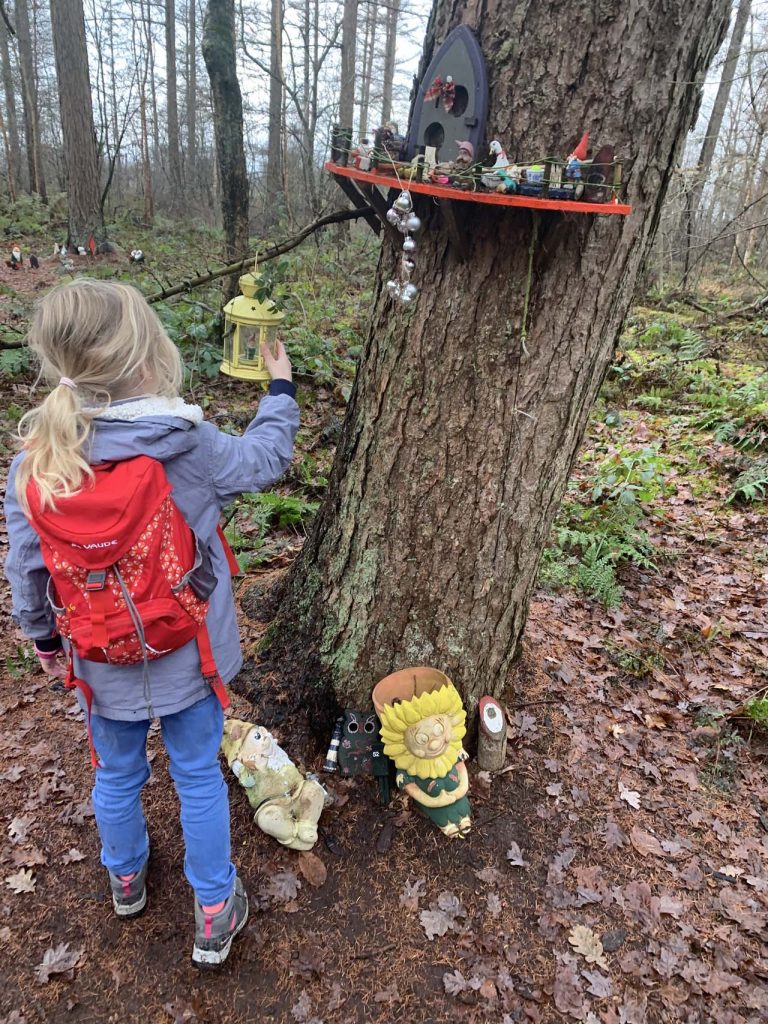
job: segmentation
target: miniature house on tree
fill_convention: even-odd
[[[478,153],[483,142],[488,104],[488,85],[484,58],[474,34],[465,26],[459,26],[447,37],[433,58],[421,83],[413,109],[413,115],[406,141],[405,158],[409,160],[431,147],[435,149],[439,160],[453,159],[456,155],[458,143],[467,141],[472,144],[474,152]]]

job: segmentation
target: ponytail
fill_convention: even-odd
[[[19,431],[26,453],[18,468],[16,479],[17,497],[24,511],[28,513],[27,488],[30,480],[34,480],[39,490],[41,508],[55,508],[55,496],[66,497],[80,490],[85,480],[93,477],[93,472],[83,452],[93,417],[99,412],[98,408],[84,410],[77,391],[67,379],[54,388],[40,406],[24,415],[19,424]]]
[[[169,398],[178,395],[182,380],[182,365],[179,353],[141,293],[129,285],[85,278],[54,288],[39,301],[28,336],[29,348],[40,358],[40,376],[52,385],[52,391],[40,406],[22,417],[18,429],[26,454],[18,467],[16,481],[17,497],[24,511],[28,513],[27,486],[33,480],[39,489],[42,508],[55,508],[55,498],[72,495],[94,476],[87,459],[86,444],[93,420],[113,401],[137,395],[144,389]]]

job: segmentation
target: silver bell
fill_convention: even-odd
[[[390,295],[394,298],[400,297],[401,293],[400,285],[397,281],[393,280],[389,280],[386,286],[388,291]]]
[[[418,295],[418,289],[413,283],[407,283],[401,290],[400,297],[400,301],[406,304],[410,303],[415,300]]]
[[[406,227],[408,231],[415,233],[419,231],[422,225],[421,219],[414,213],[411,213],[406,220]]]
[[[408,236],[404,239],[403,246],[403,251],[406,253],[414,253],[417,249],[417,243],[412,237]]]
[[[410,212],[412,208],[412,204],[410,194],[403,190],[395,201],[394,206],[399,211],[406,213]]]
[[[405,272],[409,274],[414,270],[416,265],[414,261],[406,256],[404,256],[402,260],[402,266]]]
[[[389,223],[393,225],[398,224],[400,220],[400,216],[397,210],[393,207],[388,210],[386,216]]]

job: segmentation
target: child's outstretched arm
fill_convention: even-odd
[[[220,432],[210,424],[201,425],[210,435],[211,478],[217,503],[222,507],[244,492],[262,491],[269,487],[283,474],[290,464],[295,436],[299,425],[299,408],[295,400],[295,386],[292,381],[291,364],[282,344],[278,342],[276,355],[272,354],[266,346],[262,347],[262,355],[272,378],[268,393],[260,402],[257,414],[242,436],[238,437]]]

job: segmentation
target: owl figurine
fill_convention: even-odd
[[[338,773],[346,778],[364,774],[372,774],[374,745],[378,739],[379,727],[377,716],[374,711],[361,711],[346,709],[341,717],[341,730],[338,751]]]

